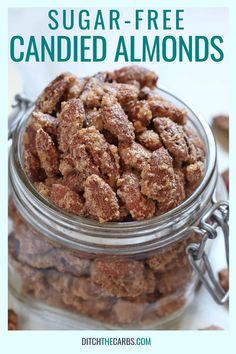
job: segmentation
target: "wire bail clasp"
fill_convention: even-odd
[[[8,140],[12,139],[13,134],[19,121],[20,121],[22,117],[25,113],[33,104],[33,102],[24,96],[20,94],[16,94],[14,98],[14,102],[12,105],[13,110],[9,116],[8,119]]]
[[[199,226],[195,226],[191,229],[196,233],[202,236],[201,240],[199,244],[195,243],[189,244],[186,248],[186,252],[190,263],[192,267],[198,276],[201,281],[207,289],[211,295],[218,304],[223,304],[227,302],[229,297],[229,291],[225,292],[220,285],[218,281],[215,276],[208,257],[205,251],[205,247],[208,239],[215,239],[219,234],[219,228],[222,230],[224,238],[226,259],[227,261],[227,265],[229,268],[229,228],[228,224],[229,214],[229,203],[225,201],[221,201],[214,204],[208,211],[200,220]]]

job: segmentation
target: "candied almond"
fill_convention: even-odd
[[[123,324],[130,324],[136,322],[137,322],[141,319],[144,312],[144,307],[145,305],[141,303],[135,303],[130,301],[122,300],[124,299],[119,299],[113,307],[113,310],[117,318],[118,323]]]
[[[78,130],[82,128],[85,118],[85,113],[83,104],[81,100],[76,98],[62,103],[61,107],[62,107],[59,117],[58,137],[59,147],[61,151],[66,152],[69,150],[69,143],[73,136]]]
[[[117,179],[119,176],[119,156],[117,151],[117,147],[112,145],[108,144],[104,137],[94,126],[88,128],[84,128],[77,132],[73,137],[70,143],[70,152],[75,164],[77,170],[83,174],[87,175],[94,174],[100,175],[113,187],[115,187]]]
[[[153,216],[155,212],[155,203],[142,194],[140,190],[140,180],[137,174],[128,171],[122,174],[121,180],[118,180],[118,184],[119,188],[117,192],[118,195],[125,204],[130,213],[135,220],[143,220],[149,218]]]
[[[59,166],[59,170],[63,176],[67,176],[68,175],[74,171],[75,167],[73,159],[70,154],[68,154],[61,157]]]
[[[222,177],[228,192],[229,192],[229,169],[226,170],[222,173],[221,174]]]
[[[92,157],[92,153],[89,152],[85,144],[75,142],[75,139],[70,142],[71,148],[70,147],[71,154],[75,168],[76,172],[80,174],[82,176],[84,176],[84,180],[85,179],[92,174],[95,174],[100,175],[101,173],[98,165],[95,164]],[[76,136],[73,138],[77,138]]]
[[[24,152],[24,168],[27,175],[31,182],[35,182],[42,181],[44,180],[46,176],[45,171],[41,167],[39,158],[29,149],[25,149]]]
[[[128,218],[130,214],[126,206],[120,198],[118,196],[119,210],[119,217],[114,219],[113,221],[118,221],[116,222],[123,221],[127,220],[127,218]]]
[[[168,212],[168,211],[173,209],[186,199],[185,186],[185,176],[183,170],[180,168],[174,168],[175,176],[175,188],[173,192],[172,197],[171,199],[163,203],[159,203],[159,212],[163,213]]]
[[[82,277],[76,278],[78,277],[73,277],[73,280],[71,286],[71,291],[74,295],[79,297],[85,300],[95,300],[101,298],[103,298],[106,294],[106,293],[99,285],[92,282],[90,278],[86,277]]]
[[[126,143],[123,143],[119,144],[118,149],[120,156],[122,162],[128,167],[133,168],[141,172],[144,167],[145,167],[149,160],[152,154],[151,151],[148,150],[140,144],[134,141],[130,144]]]
[[[205,157],[205,153],[203,141],[196,135],[187,127],[184,127],[184,129],[186,136],[185,135],[186,142],[188,146],[189,154],[189,158],[188,163],[192,164],[196,162],[197,161],[204,161]]]
[[[157,97],[157,94],[155,90],[148,88],[150,87],[145,86],[144,87],[140,89],[139,94],[139,99],[142,100],[148,100],[146,99],[150,98],[154,96]]]
[[[74,208],[74,213],[103,222],[108,221],[114,222],[146,219],[172,210],[194,192],[204,175],[205,154],[204,143],[187,122],[187,111],[167,100],[155,90],[158,78],[155,73],[138,65],[132,65],[110,72],[99,72],[91,77],[79,78],[69,73],[63,73],[50,82],[39,97],[23,136],[25,172],[40,194],[49,199],[52,191],[56,190],[56,196],[61,195],[60,203],[68,212]],[[115,197],[115,208],[108,220],[101,209],[89,210],[82,196],[85,192],[85,185],[91,176],[94,185],[103,191],[111,189]],[[71,207],[67,205],[65,196],[68,192]],[[75,207],[78,197],[80,201],[80,208]],[[226,122],[226,120],[219,116],[219,121]],[[54,198],[57,205],[60,199]],[[91,199],[88,204],[93,205]]]
[[[148,197],[163,203],[169,200],[172,196],[175,189],[175,176],[173,166],[173,160],[166,149],[162,147],[157,150],[153,152],[148,162],[142,171],[141,176],[141,183],[140,181],[141,188],[141,192]]]
[[[218,115],[213,118],[213,122],[212,123],[213,127],[225,132],[229,133],[229,116],[227,115]]]
[[[84,175],[81,174],[76,172],[71,172],[73,173],[68,174],[61,179],[61,184],[68,187],[68,188],[77,193],[80,193],[84,191],[84,186],[85,180]]]
[[[176,160],[183,161],[187,161],[189,157],[188,154],[188,147],[185,140],[185,134],[182,127],[177,124],[170,119],[165,117],[161,118],[156,118],[153,120],[155,129],[159,134],[161,138],[164,145],[169,152]]]
[[[68,251],[63,248],[64,249],[56,249],[55,265],[53,266],[59,271],[57,272],[70,273],[73,275],[78,277],[81,276],[87,276],[90,274],[91,262],[89,259],[87,259],[80,257],[76,254],[74,254]]]
[[[94,108],[86,109],[85,114],[85,120],[84,127],[86,128],[92,126],[93,126],[98,130],[100,131],[103,130],[103,122],[101,114],[101,109],[97,109],[96,107]]]
[[[36,131],[41,128],[47,133],[53,137],[56,137],[57,133],[58,122],[57,118],[54,117],[48,114],[40,112],[41,111],[36,111],[32,113],[32,114],[30,122],[31,127]]]
[[[149,105],[147,101],[132,101],[127,106],[125,110],[129,118],[133,123],[136,133],[140,133],[145,130],[147,125],[151,122],[152,118],[152,113],[150,109]]]
[[[8,309],[8,330],[17,330],[18,328],[18,317],[14,310],[12,309]]]
[[[105,93],[102,100],[102,109],[101,114],[104,127],[107,130],[111,133],[116,136],[119,141],[128,142],[133,141],[135,137],[134,130],[132,123],[128,119],[127,115],[124,112],[121,106],[116,99],[115,96],[111,96]]]
[[[229,272],[227,268],[223,269],[218,273],[218,275],[221,287],[227,292],[229,289]]]
[[[33,243],[28,236],[25,240],[23,237],[19,237],[21,238],[18,238],[20,246],[19,249],[17,256],[18,261],[19,261],[35,269],[46,269],[55,266],[55,252],[53,248],[48,248],[47,246],[48,250],[46,254],[46,252],[41,252],[40,248],[38,248],[37,243],[34,239]],[[31,243],[30,248],[27,244],[27,241]]]
[[[44,197],[46,198],[50,198],[51,190],[51,188],[46,185],[42,182],[38,182],[34,183],[34,185],[38,192],[40,194]]]
[[[58,120],[54,117],[48,114],[43,113],[38,111],[34,111],[31,116],[30,121],[26,128],[23,136],[23,140],[24,148],[26,149],[30,149],[32,153],[36,154],[37,156],[36,143],[36,132],[41,128],[53,138],[56,138],[57,132]]]
[[[157,96],[153,96],[153,97],[148,98],[147,103],[148,101],[149,109],[151,110],[153,118],[158,117],[167,117],[169,118],[176,123],[181,125],[185,125],[187,120],[187,112],[183,109],[181,109],[173,105],[172,103]]]
[[[223,328],[215,325],[212,325],[204,328],[198,329],[201,330],[223,330]]]
[[[154,72],[140,66],[134,65],[130,66],[127,66],[120,69],[114,71],[115,79],[117,82],[122,83],[128,83],[134,81],[134,80],[140,83],[141,88],[142,87],[146,86],[152,88],[152,89],[156,87],[158,78],[156,74]]]
[[[91,273],[91,277],[92,281],[102,286],[109,294],[120,297],[135,297],[143,293],[144,288],[146,284],[146,275],[144,265],[142,262],[133,260],[121,260],[113,258],[106,258],[104,259],[96,259],[93,264]]]
[[[106,140],[109,144],[117,146],[119,142],[118,141],[117,137],[110,132],[110,131],[103,129],[101,132]]]
[[[128,85],[135,87],[140,90],[141,87],[140,82],[139,82],[136,80],[130,80],[125,84]]]
[[[73,98],[79,98],[79,97],[83,91],[86,84],[89,79],[88,77],[82,78],[80,79],[76,77],[74,82],[68,89],[63,97],[63,100],[66,101],[67,101]]]
[[[58,184],[59,182],[59,185],[62,179],[61,177],[47,177],[44,181],[44,183],[46,186],[50,188],[50,186],[51,188],[53,184]]]
[[[146,262],[151,269],[155,271],[164,271],[167,266],[172,262],[173,262],[176,256],[174,252],[167,250],[169,251],[164,252],[160,252],[154,255],[153,255],[146,260]]]
[[[76,77],[70,73],[63,73],[58,76],[51,82],[49,84],[43,91],[36,101],[36,110],[38,110],[44,113],[46,113],[50,114],[54,111],[56,107],[63,95],[75,81]]]
[[[152,130],[146,130],[141,133],[142,134],[137,134],[137,139],[141,145],[142,145],[146,148],[152,151],[154,151],[161,147],[162,145],[162,143],[159,134],[155,132]]]
[[[69,274],[61,274],[58,272],[52,269],[51,269],[49,270],[48,270],[46,275],[47,277],[47,281],[56,291],[61,292],[64,290],[69,288],[72,280],[72,276]]]
[[[108,184],[102,179],[96,175],[90,175],[86,180],[84,186],[84,190],[85,206],[88,214],[97,220],[102,223],[103,222],[110,221],[118,217],[119,217],[119,206],[118,201],[116,195]]]
[[[36,136],[36,147],[41,166],[45,171],[45,172],[48,177],[52,177],[58,173],[59,171],[59,155],[54,143],[50,136],[41,128],[37,131]]]
[[[114,302],[112,298],[110,298],[110,297],[97,299],[96,301],[92,300],[84,300],[72,294],[68,291],[66,291],[62,293],[62,299],[64,303],[65,304],[70,308],[71,308],[77,311],[81,314],[98,319],[98,315],[99,315],[104,312],[107,314],[111,309]]]
[[[173,292],[186,285],[187,285],[190,280],[192,272],[192,271],[189,264],[187,263],[185,267],[179,266],[177,266],[173,269],[164,272],[158,273],[160,272],[156,273],[157,283],[157,287],[158,291],[162,294],[168,294]]]
[[[69,213],[75,214],[81,216],[83,216],[84,212],[84,204],[82,198],[76,193],[71,190],[67,187],[63,185],[59,184],[53,184],[52,186],[51,195],[51,199],[56,206],[63,209]]]
[[[177,293],[166,295],[158,300],[156,303],[154,307],[155,313],[156,313],[158,317],[165,317],[175,312],[176,312],[186,304],[186,299],[183,293],[182,294],[177,292]]]
[[[185,175],[186,179],[189,183],[190,184],[194,185],[195,187],[199,184],[202,179],[204,175],[205,167],[203,162],[199,161],[198,161],[193,164],[188,165],[185,169]]]
[[[115,96],[122,107],[125,108],[129,102],[135,101],[138,99],[139,89],[135,86],[130,84],[118,83],[112,82],[114,83],[106,83],[104,86],[104,91],[108,93],[110,95]]]
[[[102,97],[104,93],[103,86],[104,82],[105,82],[107,77],[107,73],[103,73],[101,72],[89,78],[89,79],[86,83],[82,92],[80,96],[80,98],[83,102],[85,106],[89,108],[100,107]]]

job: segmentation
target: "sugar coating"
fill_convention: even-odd
[[[85,120],[85,112],[83,104],[81,100],[75,98],[61,104],[61,111],[58,118],[59,122],[58,135],[59,149],[64,153],[68,152],[69,148],[69,142],[72,138],[75,133],[82,128]]]
[[[118,70],[114,70],[115,79],[117,82],[124,83],[128,83],[134,81],[140,82],[139,83],[141,87],[142,87],[146,86],[151,88],[155,88],[157,83],[158,78],[156,74],[153,72],[149,70],[139,66],[134,65],[129,67],[124,67]]]
[[[50,114],[54,112],[58,103],[67,90],[75,83],[76,79],[76,77],[70,73],[62,73],[57,77],[46,87],[38,98],[36,102],[36,110],[41,112]]]
[[[147,219],[153,216],[155,212],[155,204],[153,200],[149,199],[141,193],[140,184],[140,180],[139,176],[135,173],[127,171],[123,173],[123,174],[118,182],[119,189],[118,189],[117,193],[126,206],[127,209],[134,219],[138,220],[142,220]]]
[[[99,72],[91,77],[79,78],[69,73],[63,73],[54,79],[43,91],[39,97],[23,136],[25,173],[35,185],[36,190],[48,200],[61,205],[68,212],[94,219],[100,222],[109,221],[126,221],[141,220],[168,212],[179,205],[194,192],[203,178],[205,171],[205,152],[203,140],[187,125],[187,112],[159,95],[155,90],[158,78],[154,72],[142,67],[133,65],[110,72]],[[85,193],[85,186],[89,185],[91,175],[97,182],[97,187],[109,191],[108,195],[101,193],[100,205],[113,205],[115,196],[119,210],[105,216],[103,212],[100,216],[94,210],[88,210],[93,205],[89,193]],[[63,191],[70,196],[72,207],[67,205],[64,196],[59,203],[57,196]],[[76,208],[76,199],[80,206]]]
[[[113,219],[119,217],[119,206],[118,201],[116,195],[109,185],[101,178],[96,175],[90,175],[86,180],[84,188],[85,207],[89,216],[90,215],[95,219],[100,221],[98,222],[105,222]]]

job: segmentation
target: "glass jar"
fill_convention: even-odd
[[[11,231],[9,237],[9,284],[11,294],[23,304],[51,321],[56,319],[63,324],[59,328],[98,329],[131,329],[164,328],[181,314],[192,300],[199,277],[205,284],[217,302],[224,303],[228,297],[217,283],[212,273],[207,256],[208,250],[207,239],[217,237],[218,228],[222,229],[225,237],[226,251],[228,251],[228,207],[226,202],[217,202],[214,198],[218,178],[215,142],[211,131],[207,124],[183,102],[163,89],[158,89],[160,94],[178,106],[186,108],[188,114],[189,124],[204,141],[206,153],[206,173],[201,183],[191,196],[179,206],[167,213],[148,220],[131,222],[113,222],[101,224],[95,221],[71,215],[59,209],[41,196],[29,181],[23,169],[23,149],[22,138],[24,130],[34,106],[23,105],[17,118],[19,122],[14,132],[9,160],[10,198],[10,207]],[[205,268],[209,278],[204,275]]]

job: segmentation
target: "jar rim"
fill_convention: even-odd
[[[92,237],[93,242],[96,237],[104,237],[104,240],[112,239],[114,234],[121,240],[125,240],[133,232],[137,233],[141,232],[143,236],[149,235],[152,230],[157,230],[168,225],[167,221],[172,220],[179,219],[184,211],[188,210],[200,196],[208,184],[216,168],[216,146],[213,134],[208,124],[200,113],[199,113],[189,105],[170,92],[158,86],[157,91],[173,102],[173,100],[186,109],[188,113],[188,117],[190,122],[204,140],[206,152],[206,169],[205,174],[201,182],[192,195],[175,208],[161,215],[140,221],[118,222],[113,222],[99,223],[98,221],[70,214],[58,208],[38,193],[34,186],[29,180],[23,168],[21,151],[22,149],[20,138],[34,108],[34,105],[27,110],[18,124],[13,136],[13,140],[11,149],[9,165],[9,172],[11,188],[14,186],[14,194],[20,198],[17,188],[19,187],[22,193],[26,193],[25,197],[36,209],[43,209],[47,216],[52,218],[52,220],[61,220],[60,226],[64,228],[68,227],[75,232],[77,230],[87,236],[91,233],[95,233]],[[65,235],[65,241],[71,238]],[[77,237],[77,242],[81,241],[81,237]],[[14,183],[14,178],[17,178],[17,184]],[[86,242],[90,242],[87,238]]]

